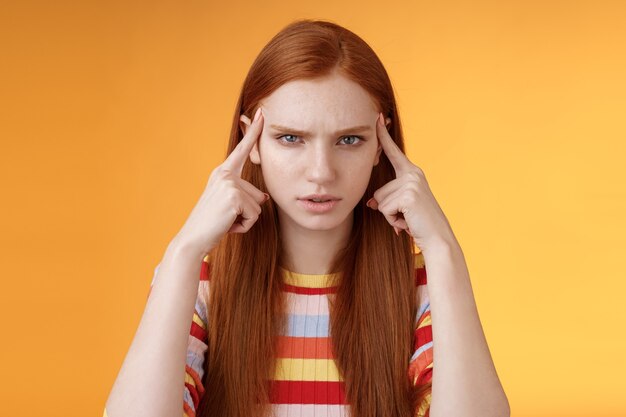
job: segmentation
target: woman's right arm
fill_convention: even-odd
[[[164,256],[159,265],[139,326],[106,402],[106,412],[109,417],[137,417],[141,416],[168,417],[181,415],[183,408],[183,394],[185,386],[185,369],[189,330],[192,321],[198,290],[200,273],[204,254],[192,250],[188,250],[174,240],[168,247]]]
[[[254,225],[262,211],[261,206],[270,196],[241,178],[243,167],[262,131],[263,117],[259,107],[251,124],[245,114],[241,116],[243,122],[249,125],[244,136],[222,164],[213,170],[204,191],[181,229],[169,245],[157,271],[140,324],[107,400],[105,410],[107,417],[168,417],[180,415],[183,409],[185,389],[185,367],[190,328],[197,296],[203,259],[219,242],[226,233],[245,233]]]

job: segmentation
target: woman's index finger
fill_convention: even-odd
[[[397,145],[389,133],[385,125],[385,121],[383,116],[380,112],[376,123],[377,127],[377,136],[381,144],[383,151],[391,163],[397,175],[401,173],[403,169],[405,169],[407,165],[407,157]]]
[[[262,130],[263,120],[261,108],[259,108],[255,114],[253,122],[252,122],[241,141],[236,146],[228,157],[223,165],[228,169],[241,175],[245,163],[254,145],[258,139]]]

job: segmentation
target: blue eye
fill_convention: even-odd
[[[283,135],[278,137],[280,138],[278,139],[291,136],[293,137],[297,137],[293,135]],[[295,142],[287,141],[285,142],[289,143],[293,143]]]
[[[360,136],[352,135],[348,135],[350,136],[345,136],[341,139],[343,140],[347,138],[353,138],[352,142],[347,144],[347,146],[356,146],[365,140]],[[293,144],[297,142],[293,141],[283,139],[283,138],[288,137],[298,138],[298,136],[294,135],[287,134],[285,135],[278,136],[278,138],[281,142],[289,144]],[[354,138],[358,139],[355,143]]]
[[[349,138],[356,138],[357,140],[357,144],[363,141],[362,137],[358,136],[346,136],[342,139]],[[354,142],[350,143],[353,145],[354,145]]]

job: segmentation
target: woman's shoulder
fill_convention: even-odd
[[[422,251],[414,253],[414,257],[415,279],[415,285],[418,286],[427,284],[427,279],[425,265],[424,257]]]
[[[415,268],[423,268],[425,264],[423,254],[421,251],[416,251],[414,254],[414,262]]]
[[[211,277],[210,268],[209,256],[208,254],[203,258],[201,268],[200,281],[210,281],[210,275]]]

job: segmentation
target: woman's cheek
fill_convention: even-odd
[[[288,153],[275,149],[276,145],[261,144],[261,166],[265,183],[269,187],[273,187],[277,186],[287,178],[286,171],[293,169],[293,161],[290,162]]]

